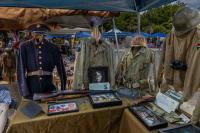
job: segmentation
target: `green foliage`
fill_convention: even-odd
[[[152,9],[141,13],[141,31],[148,32],[160,32],[167,33],[171,30],[172,26],[172,18],[174,15],[174,14],[180,6],[175,4],[176,5],[171,5],[163,6],[158,8],[154,8]],[[137,29],[137,14],[135,13],[122,13],[117,17],[115,19],[117,28],[123,31],[136,31]],[[112,27],[112,23],[111,21],[104,24],[104,27],[106,31],[111,29]]]

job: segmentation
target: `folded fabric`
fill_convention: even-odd
[[[35,102],[31,101],[28,101],[28,102],[25,106],[20,109],[21,112],[25,115],[30,118],[34,118],[35,117],[41,112],[42,112],[42,107]]]
[[[7,122],[7,111],[9,107],[7,104],[1,103],[0,104],[0,133],[3,133],[5,127]]]
[[[11,96],[9,91],[8,88],[2,85],[0,85],[0,103],[4,103],[10,105],[12,100],[11,101]]]

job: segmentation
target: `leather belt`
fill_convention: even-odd
[[[25,75],[28,76],[51,76],[52,74],[52,72],[45,71],[41,70],[38,70],[36,71],[29,72]]]

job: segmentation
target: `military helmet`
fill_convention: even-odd
[[[191,7],[184,7],[180,9],[175,13],[175,14],[173,18],[173,25],[175,29],[175,31],[181,33],[185,33],[195,28],[200,22],[200,14],[198,10]]]

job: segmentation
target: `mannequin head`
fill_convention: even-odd
[[[44,37],[44,35],[43,34],[35,33],[34,34],[34,40],[35,38],[36,42],[38,42],[38,43],[43,41]]]
[[[47,34],[45,33],[50,31],[50,29],[47,25],[43,24],[35,24],[30,26],[29,26],[28,30],[32,32],[34,38],[37,42],[41,42],[44,38],[44,34]]]
[[[98,27],[93,27],[92,30],[92,35],[91,33],[92,37],[93,38],[94,38],[96,42],[97,43],[98,43],[101,37],[100,31],[99,31]]]
[[[133,48],[137,48],[146,47],[147,42],[145,38],[146,37],[140,36],[142,35],[138,35],[134,37],[131,42],[131,47]]]
[[[195,28],[199,23],[200,25],[200,14],[198,10],[191,7],[184,7],[180,9],[175,13],[175,14],[173,18],[173,25],[176,32],[181,35],[182,34],[184,34],[190,31]]]
[[[90,25],[92,32],[91,30],[92,34],[91,34],[93,39],[95,39],[96,43],[97,44],[98,44],[101,37],[101,34],[99,30],[99,26],[103,23],[103,19],[99,17],[92,17],[90,21]]]

